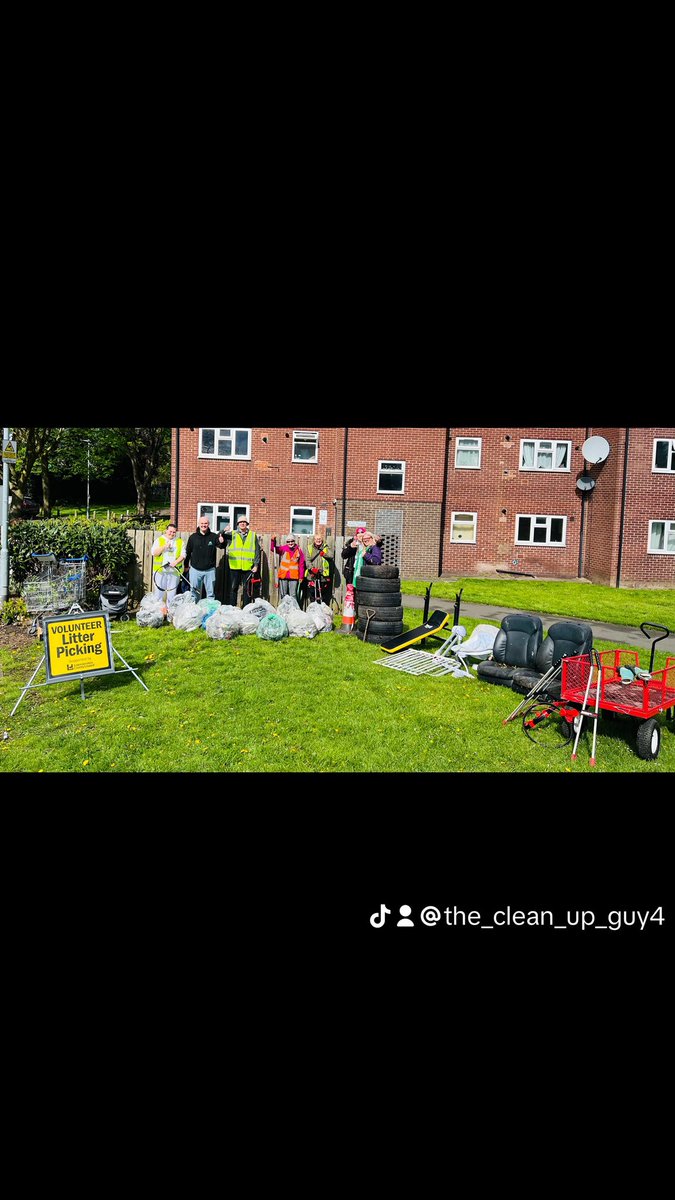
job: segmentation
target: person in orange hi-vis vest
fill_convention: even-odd
[[[280,556],[280,562],[278,568],[279,595],[281,599],[287,595],[297,599],[298,584],[304,579],[305,569],[305,557],[302,549],[298,546],[294,534],[289,534],[284,544],[277,546],[275,534],[271,540],[271,552]]]

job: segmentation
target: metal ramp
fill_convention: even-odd
[[[382,659],[375,660],[375,665],[381,665],[410,674],[437,677],[450,674],[458,678],[476,678],[471,674],[468,659],[472,658],[483,659],[489,657],[498,629],[492,626],[477,625],[468,640],[464,641],[466,634],[464,626],[454,625],[450,635],[435,653],[419,650],[407,649]]]
[[[410,674],[436,677],[456,672],[457,666],[457,661],[439,657],[428,652],[411,649],[399,653],[395,656],[375,660],[375,665],[381,665]]]

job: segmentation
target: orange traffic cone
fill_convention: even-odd
[[[342,617],[343,631],[351,633],[355,622],[354,584],[347,584]]]

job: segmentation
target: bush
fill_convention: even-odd
[[[116,579],[125,579],[135,554],[124,529],[110,522],[90,521],[84,519],[72,518],[67,520],[46,520],[38,522],[22,522],[10,526],[8,543],[13,590],[18,591],[26,578],[33,570],[32,553],[53,554],[58,559],[87,557],[87,588],[98,593],[101,584]]]
[[[9,598],[0,609],[0,624],[7,625],[11,624],[28,616],[28,610],[23,599],[17,598]]]

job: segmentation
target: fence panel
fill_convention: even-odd
[[[136,607],[144,595],[152,591],[152,565],[151,546],[157,534],[154,530],[134,529],[127,532],[134,554],[134,560],[129,571],[130,599],[132,607]],[[262,594],[274,607],[278,606],[279,598],[278,589],[275,585],[278,556],[270,554],[271,534],[259,534],[258,538],[261,546]],[[342,560],[341,553],[346,539],[340,537],[329,539],[329,549],[334,560],[336,568],[333,593],[341,610],[344,599],[345,585],[342,573]],[[306,555],[308,536],[302,535],[297,538],[298,543]],[[179,536],[186,542],[190,532],[179,532]],[[221,561],[224,551],[219,549],[217,553],[217,564]]]

